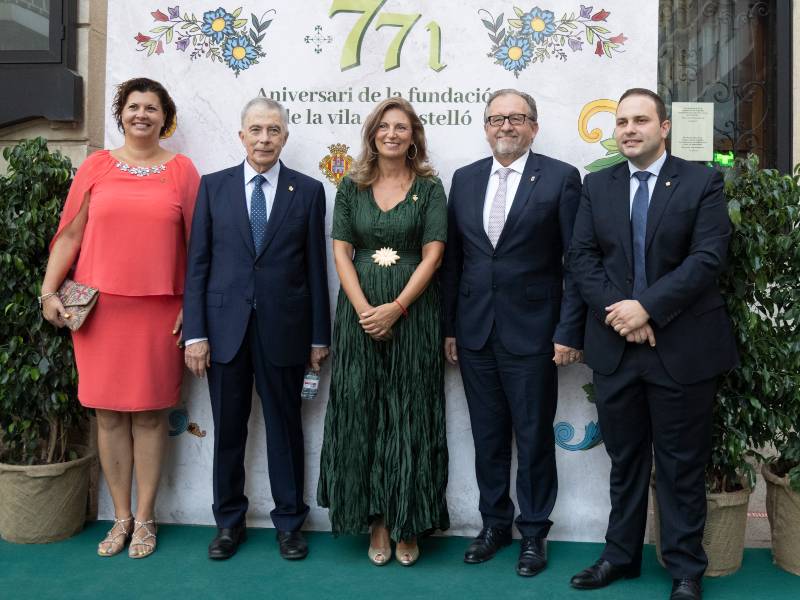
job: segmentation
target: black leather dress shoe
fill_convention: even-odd
[[[528,536],[524,536],[521,541],[519,559],[516,567],[516,571],[518,575],[526,577],[532,577],[544,570],[547,564],[546,547],[546,539]]]
[[[604,559],[600,559],[595,564],[572,577],[570,583],[572,587],[579,589],[595,589],[604,587],[621,578],[632,579],[640,577],[640,565],[616,566]]]
[[[236,552],[240,544],[246,541],[247,537],[246,526],[244,522],[232,528],[218,528],[216,536],[209,545],[208,550],[208,558],[216,560],[224,560],[233,556]]]
[[[467,563],[474,564],[483,562],[493,558],[496,553],[500,548],[510,545],[511,541],[511,536],[510,531],[500,528],[484,527],[465,552],[464,561]]]
[[[280,551],[280,556],[285,559],[292,560],[304,559],[308,554],[308,547],[305,539],[303,535],[300,531],[293,531],[289,532],[283,531],[278,531],[277,535]]]
[[[702,589],[700,581],[697,579],[685,578],[683,579],[673,579],[673,582],[670,600],[702,600]]]

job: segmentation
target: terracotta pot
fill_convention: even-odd
[[[778,477],[772,470],[770,464],[763,464],[762,473],[766,482],[766,507],[771,531],[773,562],[783,569],[796,575],[800,575],[800,494],[789,487],[788,476]]]
[[[717,577],[732,574],[740,568],[742,564],[749,498],[753,489],[747,488],[739,491],[728,493],[707,493],[707,516],[703,536],[703,546],[709,561],[705,576],[710,577]],[[658,561],[663,565],[660,546],[660,521],[659,508],[656,493],[655,483],[651,478],[651,489],[653,500],[654,513],[653,530]]]
[[[90,469],[96,458],[95,452],[80,447],[81,458],[63,463],[31,466],[0,464],[0,537],[10,542],[23,543],[46,543],[61,540],[71,536],[82,530],[86,513]]]

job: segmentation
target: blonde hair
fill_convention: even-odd
[[[361,189],[367,188],[378,179],[378,155],[375,138],[383,116],[388,110],[398,109],[405,113],[411,122],[412,130],[412,142],[417,151],[412,156],[406,155],[406,163],[410,170],[420,177],[433,177],[436,173],[428,161],[427,146],[423,125],[411,104],[403,98],[393,97],[382,101],[373,110],[365,121],[362,130],[362,145],[361,152],[348,173],[348,177]]]

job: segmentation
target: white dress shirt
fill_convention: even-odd
[[[651,165],[644,169],[640,169],[628,161],[628,164],[630,176],[629,213],[632,212],[632,207],[635,194],[639,186],[639,180],[632,175],[639,171],[648,171],[652,174],[648,179],[648,206],[654,191],[657,178],[667,158],[667,153],[665,150],[660,157],[654,161]]]
[[[524,169],[531,152],[527,152],[506,167],[512,169],[509,173],[506,182],[505,218],[507,219],[509,213],[520,182],[522,173]],[[488,225],[492,204],[499,185],[498,169],[505,168],[494,157],[491,169],[484,202],[483,213],[483,229],[488,233]]]

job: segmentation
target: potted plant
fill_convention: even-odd
[[[761,469],[767,483],[767,510],[771,527],[774,562],[791,573],[800,574],[800,436],[797,431],[800,423],[800,164],[796,167],[793,175],[785,175],[771,169],[761,170],[754,156],[736,163],[728,179],[728,194],[731,217],[738,232],[748,232],[736,237],[732,243],[732,254],[743,259],[735,264],[739,273],[731,274],[731,289],[740,297],[727,303],[738,311],[737,325],[742,363],[735,389],[748,405],[746,412],[753,418],[746,430],[752,447],[772,450]]]
[[[48,243],[56,228],[73,172],[70,160],[57,152],[49,153],[45,139],[36,138],[5,149],[2,154],[8,163],[7,174],[0,176],[0,261],[3,275],[0,279],[0,310],[4,311],[0,324],[0,536],[9,541],[30,543],[60,540],[81,530],[85,518],[90,465],[95,458],[90,451],[74,444],[85,414],[76,399],[76,376],[70,339],[66,332],[56,330],[42,319],[37,301],[39,286],[48,256]]]
[[[740,356],[740,367],[726,375],[721,382],[715,427],[716,433],[710,481],[719,491],[730,487],[740,473],[751,486],[755,476],[750,458],[764,459],[760,449],[777,446],[778,455],[774,470],[767,466],[764,473],[773,472],[778,480],[794,470],[794,484],[800,488],[800,444],[794,431],[800,422],[800,254],[800,167],[795,170],[794,176],[784,175],[773,169],[759,169],[757,156],[751,155],[738,161],[726,173],[726,192],[730,217],[734,227],[729,250],[729,266],[721,281],[722,292],[734,325]],[[800,499],[795,495],[796,511],[793,532],[784,530],[793,526],[785,522],[783,534],[793,536],[795,552],[795,572],[800,571],[800,545]],[[773,529],[773,550],[779,534],[774,514],[770,519]],[[768,512],[775,492],[768,477]],[[746,521],[746,507],[741,518]]]

